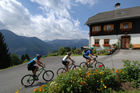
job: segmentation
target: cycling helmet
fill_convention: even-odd
[[[36,57],[39,58],[42,56],[40,54],[36,54]]]
[[[70,57],[71,53],[72,52],[67,52],[67,56],[68,54]]]
[[[95,47],[90,47],[91,50],[95,49],[93,48]]]

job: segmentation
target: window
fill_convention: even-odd
[[[106,28],[107,31],[110,31],[111,29],[111,25],[107,25]]]
[[[95,31],[99,31],[99,26],[95,26]]]
[[[110,32],[114,30],[114,24],[108,24],[103,26],[105,27],[103,28],[105,32]]]
[[[128,27],[128,23],[124,23],[123,26],[124,29],[128,29],[129,25]]]
[[[110,40],[108,39],[104,39],[104,45],[109,45],[110,44]]]
[[[123,31],[131,31],[132,27],[132,22],[123,22],[121,23],[120,24],[120,29]]]
[[[99,45],[99,39],[95,39],[95,45]]]
[[[95,44],[92,46],[100,47],[99,43],[100,39],[95,39]]]
[[[101,30],[101,26],[97,25],[99,26],[92,26],[92,32],[95,33],[99,33]]]

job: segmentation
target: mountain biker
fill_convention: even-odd
[[[74,60],[72,60],[70,56],[71,56],[71,53],[69,52],[66,53],[68,54],[64,56],[62,60],[62,64],[65,66],[66,70],[67,73],[68,69],[68,66],[70,62],[69,63],[68,59],[72,61],[72,64],[74,64]]]
[[[27,65],[28,70],[32,70],[33,74],[33,76],[36,80],[37,78],[36,73],[39,67],[34,65],[37,63],[39,66],[44,67],[44,64],[43,63],[39,61],[41,57],[41,55],[40,54],[36,54],[36,57],[32,59],[32,60],[28,62],[28,67]]]
[[[86,61],[89,65],[92,58],[93,59],[94,54],[93,53],[94,47],[90,47],[90,49],[88,49],[85,51],[84,52],[83,56],[86,60]]]

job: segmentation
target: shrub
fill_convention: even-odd
[[[105,91],[109,91],[108,88],[113,88],[115,85],[116,84],[115,77],[111,70],[107,69],[103,71],[98,69],[94,70],[91,70],[87,71],[83,68],[81,69],[71,70],[68,72],[64,74],[59,75],[56,79],[48,84],[47,85],[47,90],[46,88],[45,92],[47,91],[49,93],[91,93],[96,92],[105,93]],[[36,91],[35,93],[37,93]]]
[[[119,76],[121,81],[124,82],[132,82],[132,86],[135,87],[139,87],[140,85],[140,63],[137,61],[123,60],[124,64],[124,68],[123,68],[119,71],[118,76]]]
[[[139,88],[140,80],[140,64],[136,61],[130,62],[132,61],[126,60],[124,60],[124,68],[120,69],[107,69],[103,70],[99,69],[93,70],[93,69],[88,70],[88,71],[83,68],[78,69],[74,70],[71,70],[65,73],[60,74],[55,80],[47,84],[46,84],[44,88],[40,87],[40,88],[35,90],[34,93],[39,93],[37,92],[42,91],[42,93],[112,93],[112,89],[114,92],[114,90],[118,91],[123,89],[121,85],[123,82],[128,84],[132,84],[133,87],[138,88]]]

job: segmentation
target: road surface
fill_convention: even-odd
[[[2,70],[0,70],[0,93],[15,93],[17,90],[18,88],[19,92],[20,93],[32,93],[33,89],[40,86],[41,85],[46,83],[42,80],[42,77],[39,77],[40,80],[35,82],[32,87],[25,88],[21,85],[20,81],[21,83],[21,78],[25,75],[30,73],[32,73],[28,71],[26,65],[27,67],[27,63],[19,65],[18,66]],[[124,59],[135,60],[139,60],[140,62],[140,50],[120,50],[119,52],[112,55],[106,56],[99,56],[98,61],[100,61],[104,63],[106,67],[110,68],[114,68],[118,69],[123,67],[123,63],[122,60]],[[47,69],[53,70],[53,71],[55,75],[56,78],[56,73],[57,69],[63,66],[61,63],[61,61],[62,57],[60,56],[56,56],[58,57],[50,57],[42,58],[41,61],[46,64]],[[72,58],[77,62],[75,63],[79,65],[82,62],[86,60],[81,56],[72,56]]]

